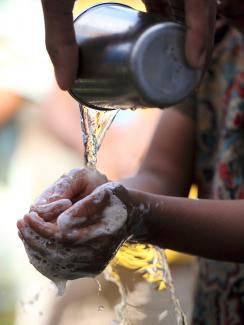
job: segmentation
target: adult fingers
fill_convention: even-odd
[[[76,43],[73,22],[73,17],[72,12],[75,0],[42,0],[43,11],[45,23],[46,43],[47,50],[54,66],[56,78],[60,88],[66,90],[71,87],[75,80],[78,68],[78,47]]]
[[[186,41],[186,45],[185,50],[187,59],[190,65],[194,68],[205,68],[208,64],[210,60],[214,42],[215,27],[216,19],[216,0],[185,0],[185,21],[187,28]]]

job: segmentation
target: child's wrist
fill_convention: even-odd
[[[142,199],[142,193],[138,191],[132,190],[128,190],[129,196],[128,216],[128,225],[129,241],[132,242],[138,242],[143,243],[147,242],[148,238],[148,231],[145,222],[145,217],[146,215],[149,211],[149,207],[147,207],[144,203]]]

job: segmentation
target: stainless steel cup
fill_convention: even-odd
[[[79,46],[79,69],[77,79],[69,93],[79,102],[90,107],[102,110],[153,107],[165,108],[173,105],[187,97],[195,88],[201,78],[201,71],[190,68],[186,62],[184,49],[185,37],[185,27],[181,24],[164,20],[159,16],[143,13],[121,4],[113,3],[103,3],[91,7],[84,11],[75,19],[74,24],[76,39]]]

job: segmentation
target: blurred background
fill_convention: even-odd
[[[7,325],[77,325],[110,324],[114,316],[114,307],[120,300],[118,289],[114,284],[99,277],[102,288],[100,293],[95,279],[85,279],[74,281],[68,285],[65,295],[61,298],[56,298],[56,290],[50,282],[36,271],[29,263],[22,244],[17,235],[16,222],[29,208],[34,199],[49,185],[72,168],[83,165],[83,148],[78,105],[67,93],[57,89],[52,67],[45,49],[43,19],[40,1],[32,0],[0,0],[0,205],[1,209],[0,228],[0,325]],[[135,172],[146,150],[160,115],[159,109],[119,112],[105,138],[98,156],[98,168],[112,180],[127,176]],[[166,311],[173,314],[171,301],[166,293],[158,292],[133,271],[121,269],[123,283],[128,289],[129,301],[128,314],[132,324],[155,324],[154,315],[162,315],[157,319],[157,323],[173,325],[175,320]],[[190,317],[195,265],[193,259],[171,252],[169,256],[177,293],[186,314]],[[82,0],[76,2],[75,14],[95,1]],[[141,1],[123,1],[136,8],[144,10]]]

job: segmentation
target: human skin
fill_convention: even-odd
[[[108,182],[94,173],[92,178],[86,169],[76,170],[76,176],[68,180],[65,186],[60,186],[55,195],[45,195],[45,210],[42,205],[42,199],[32,206],[31,210],[39,214],[40,218],[34,217],[32,213],[26,215],[18,224],[21,238],[29,245],[39,249],[34,237],[25,235],[24,228],[29,227],[45,238],[54,238],[71,248],[82,247],[88,243],[103,243],[102,250],[107,253],[112,241],[118,248],[121,243],[121,233],[126,241],[129,238],[133,240],[212,259],[239,262],[244,262],[244,248],[242,244],[244,237],[244,225],[243,221],[244,201],[206,200],[201,199],[197,200],[188,199],[187,195],[192,181],[192,170],[195,147],[194,139],[195,131],[194,122],[188,117],[176,110],[171,109],[164,112],[152,142],[148,153],[139,171],[135,176],[117,183]],[[127,217],[126,226],[113,233],[107,234],[105,230],[104,211],[109,204],[111,193],[123,203],[127,210]],[[72,201],[72,205],[52,215],[54,211],[52,204],[64,199]],[[57,218],[57,226],[50,222],[51,218]],[[114,217],[119,219],[120,215],[115,213]],[[100,229],[97,236],[96,229]],[[58,188],[54,184],[53,189]],[[106,261],[110,260],[106,255]]]
[[[42,4],[44,16],[46,37],[46,46],[54,67],[56,77],[59,87],[64,90],[69,89],[73,84],[75,80],[78,68],[78,47],[76,43],[74,31],[72,11],[75,0],[42,0]],[[186,38],[186,56],[190,65],[195,68],[203,68],[208,62],[211,55],[213,44],[213,39],[215,30],[216,10],[216,0],[173,0],[172,2],[175,7],[184,5],[185,9],[186,25],[187,29]],[[149,12],[161,13],[161,16],[168,15],[169,9],[167,0],[144,0],[145,6]]]

